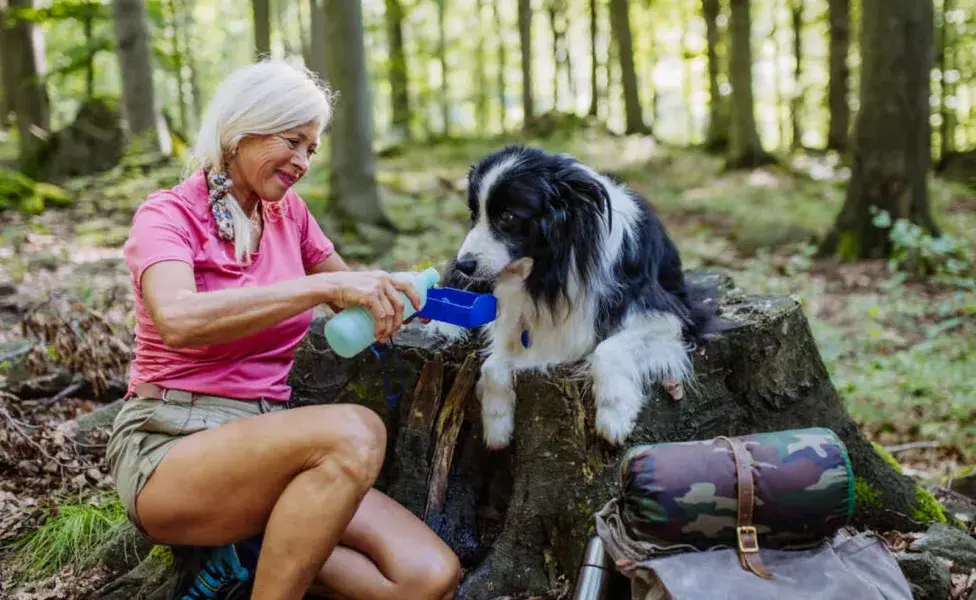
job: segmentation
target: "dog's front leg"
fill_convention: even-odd
[[[612,444],[622,444],[631,433],[645,400],[645,390],[653,380],[667,382],[670,392],[672,388],[680,389],[680,384],[691,376],[691,360],[682,341],[680,324],[672,315],[643,315],[636,318],[628,319],[618,332],[597,345],[588,361],[596,406],[595,426],[598,433]]]
[[[512,369],[505,361],[493,355],[486,359],[481,368],[481,375],[476,386],[476,393],[481,403],[484,441],[487,447],[492,450],[503,449],[509,445],[514,427],[515,404],[516,399]]]

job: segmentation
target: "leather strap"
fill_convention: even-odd
[[[771,579],[772,575],[763,563],[760,556],[757,531],[752,522],[755,496],[755,489],[751,466],[752,460],[751,456],[739,440],[722,436],[718,438],[727,442],[731,449],[735,463],[737,484],[737,525],[736,523],[738,553],[742,567],[765,579]]]

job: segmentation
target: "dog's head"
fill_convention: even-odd
[[[509,146],[486,157],[473,166],[468,176],[468,200],[472,225],[455,258],[453,268],[474,287],[489,287],[506,273],[521,277],[532,297],[554,302],[560,294],[565,294],[571,271],[575,268],[578,281],[585,282],[596,263],[599,246],[611,224],[609,195],[607,190],[593,171],[570,156],[550,154],[541,150],[519,146]]]

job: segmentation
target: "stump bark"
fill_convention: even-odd
[[[745,295],[717,272],[697,271],[686,274],[693,281],[713,284],[720,315],[735,325],[706,343],[704,356],[695,356],[696,383],[676,402],[656,383],[631,437],[623,447],[612,447],[593,432],[594,407],[588,381],[571,377],[571,364],[548,373],[518,377],[516,423],[512,446],[500,452],[488,452],[481,439],[480,408],[473,392],[472,370],[481,364],[477,338],[451,344],[420,324],[410,324],[396,337],[398,363],[383,365],[371,352],[345,361],[330,351],[322,334],[323,322],[318,320],[298,352],[291,379],[296,405],[350,402],[367,405],[383,417],[390,435],[386,464],[376,485],[426,521],[458,554],[467,572],[458,597],[470,600],[486,600],[519,593],[552,594],[571,588],[586,540],[595,533],[593,514],[615,495],[618,460],[630,445],[743,435],[757,432],[821,426],[834,430],[847,446],[857,479],[856,525],[877,529],[921,530],[935,517],[916,486],[879,456],[848,414],[830,380],[800,303],[787,297]],[[402,382],[404,395],[395,404],[386,397],[394,382]]]

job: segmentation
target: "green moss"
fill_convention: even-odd
[[[883,507],[883,501],[880,492],[874,488],[862,477],[855,477],[855,498],[856,506],[863,507]]]
[[[41,182],[37,182],[35,188],[35,194],[43,200],[45,206],[51,206],[59,208],[65,208],[74,205],[74,197],[62,188],[52,184]]]
[[[25,214],[34,215],[38,215],[44,212],[45,207],[43,198],[37,195],[23,196],[18,203],[18,209]]]
[[[356,394],[356,395],[360,401],[365,401],[369,396],[369,392],[365,385],[358,382],[350,382],[347,387],[348,390]]]
[[[872,445],[877,454],[898,473],[902,473],[902,466],[893,455],[877,442],[872,442]]]
[[[840,233],[838,244],[837,253],[840,258],[846,262],[854,262],[860,257],[860,243],[858,235],[854,230],[847,230]]]
[[[155,545],[148,555],[153,559],[169,567],[174,566],[174,556],[170,547],[162,545]]]
[[[911,516],[914,520],[926,523],[938,522],[945,523],[948,521],[944,508],[927,489],[920,487],[916,487],[916,506]]]

